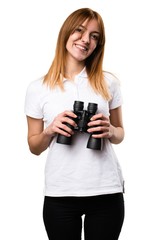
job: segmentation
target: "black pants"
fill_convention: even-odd
[[[82,215],[84,215],[84,232],[85,240],[117,240],[119,236],[122,226],[124,218],[124,202],[122,193],[115,194],[87,197],[45,197],[44,203],[43,214],[44,222],[45,226],[48,236],[49,240],[81,240],[82,220]]]

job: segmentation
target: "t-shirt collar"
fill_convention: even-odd
[[[84,78],[82,77],[87,77],[86,67],[84,67],[80,73],[76,75],[76,78],[80,77]],[[68,79],[67,78],[63,78],[63,82],[67,81]]]

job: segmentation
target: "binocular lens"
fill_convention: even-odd
[[[82,111],[84,107],[84,102],[79,101],[75,101],[73,107],[75,112],[80,111]]]
[[[92,113],[96,114],[95,113],[97,110],[97,104],[93,103],[89,103],[87,108],[88,112]]]

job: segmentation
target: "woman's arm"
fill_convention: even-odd
[[[42,119],[38,119],[32,118],[27,116],[28,130],[28,144],[31,152],[36,155],[40,155],[42,152],[46,150],[50,143],[52,139],[52,136],[45,133],[43,120]]]
[[[110,110],[110,131],[112,136],[109,138],[112,143],[117,144],[121,143],[123,141],[124,137],[124,130],[122,116],[122,109],[123,108],[120,107]]]

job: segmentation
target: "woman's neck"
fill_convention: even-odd
[[[65,67],[65,74],[64,72],[65,76],[63,77],[70,79],[70,80],[74,80],[75,76],[79,74],[84,68],[85,66],[84,62],[70,61],[66,61],[68,62]]]

